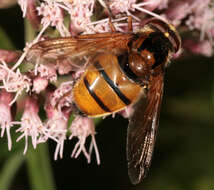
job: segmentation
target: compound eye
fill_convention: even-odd
[[[129,57],[129,67],[135,75],[139,76],[140,77],[145,75],[147,68],[145,61],[142,56],[137,53],[131,53]]]
[[[179,34],[174,26],[170,24],[159,19],[154,18],[152,19],[151,19],[146,23],[149,24],[156,28],[160,31],[166,36],[164,37],[167,37],[171,44],[173,49],[172,49],[175,54],[181,47],[181,39]]]

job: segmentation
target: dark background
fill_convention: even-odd
[[[68,190],[76,188],[81,189],[112,189],[135,190],[139,189],[157,190],[161,189],[168,190],[181,190],[185,189],[194,190],[209,190],[214,189],[214,137],[214,59],[191,55],[187,53],[187,56],[179,58],[178,60],[172,62],[167,71],[165,79],[165,88],[160,120],[159,130],[151,167],[148,175],[141,184],[134,186],[130,183],[127,172],[126,153],[126,133],[128,121],[119,116],[115,118],[108,117],[97,125],[97,132],[96,139],[99,149],[101,160],[101,165],[97,167],[95,156],[93,155],[91,164],[87,164],[86,160],[82,155],[77,159],[71,159],[70,157],[75,141],[66,141],[64,151],[64,158],[54,162],[53,157],[55,146],[54,142],[49,142],[49,149],[55,182],[58,190]],[[10,38],[16,49],[22,49],[24,46],[24,33],[22,16],[18,6],[5,10],[0,10],[0,26]],[[19,189],[26,190],[30,188],[30,184],[28,176],[26,164],[24,162],[11,182],[10,190],[15,190]],[[6,151],[7,147],[5,138],[3,138],[0,145],[2,152]],[[0,47],[5,47],[0,38]],[[1,160],[0,163],[3,167],[5,161]]]

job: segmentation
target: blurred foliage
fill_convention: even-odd
[[[39,147],[35,150],[30,149],[25,157],[19,154],[23,149],[23,141],[16,143],[14,134],[12,151],[8,153],[7,146],[7,140],[5,137],[1,139],[0,150],[0,189],[4,190],[8,189],[13,190],[41,189],[54,190],[53,184],[56,183],[56,189],[60,190],[81,189],[109,189],[138,190],[142,189],[157,190],[210,190],[214,189],[214,149],[213,151],[214,140],[213,136],[214,130],[214,59],[189,55],[187,57],[178,59],[171,64],[167,71],[165,79],[165,91],[162,108],[158,135],[152,163],[149,174],[141,184],[134,186],[130,183],[127,172],[126,153],[126,132],[128,121],[118,116],[114,118],[109,117],[98,124],[96,137],[101,157],[101,165],[97,167],[94,154],[91,164],[87,164],[86,160],[82,155],[77,160],[69,158],[75,142],[66,141],[64,151],[64,159],[53,162],[53,155],[55,147],[55,142],[49,142],[49,151],[44,147]],[[20,10],[16,7],[6,10],[0,10],[0,18],[8,18],[9,22],[4,19],[0,19],[0,48],[15,49],[12,47],[22,48],[24,39],[23,28],[23,24]],[[54,183],[52,177],[50,163],[53,170]],[[50,162],[47,155],[50,150]]]

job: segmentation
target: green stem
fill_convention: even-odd
[[[28,172],[30,180],[31,189],[34,190],[56,190],[51,167],[49,156],[48,147],[47,143],[45,143],[38,146],[37,147],[35,151],[31,148],[29,148],[27,156],[27,160]],[[26,42],[32,42],[35,37],[35,31],[27,20],[25,20],[25,38]]]
[[[214,79],[212,82],[212,90],[211,94],[212,92],[211,97],[212,95],[211,99],[212,98],[211,100],[213,109],[214,107]]]
[[[11,182],[15,175],[18,169],[19,169],[25,158],[22,153],[15,153],[6,160],[8,161],[5,161],[4,165],[1,171],[0,178],[0,189],[3,190],[8,190],[10,185],[11,185]]]
[[[33,40],[35,37],[36,33],[34,29],[30,23],[26,18],[25,20],[25,24],[24,22],[25,26],[25,42],[29,42],[33,41]]]
[[[40,145],[35,149],[37,150],[29,149],[27,156],[27,162],[28,172],[30,180],[31,189],[34,190],[56,190],[55,185],[51,169],[51,166],[49,156],[48,147],[47,143],[45,143]]]

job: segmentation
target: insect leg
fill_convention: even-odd
[[[132,17],[130,16],[128,16],[128,32],[133,32],[133,28]]]
[[[111,18],[109,16],[109,25],[112,32],[116,32],[116,28],[115,27],[111,21]]]

